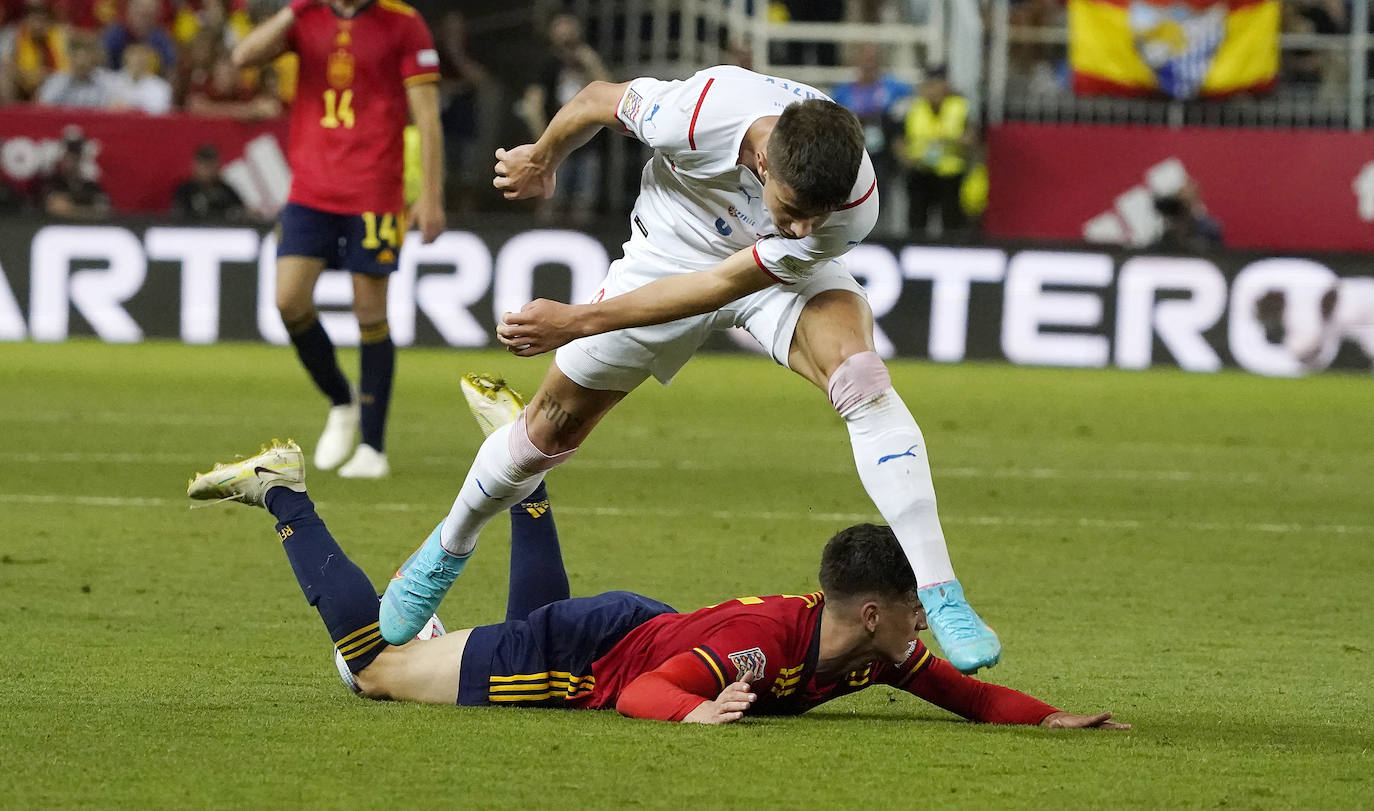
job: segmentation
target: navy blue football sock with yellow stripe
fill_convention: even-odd
[[[396,348],[390,336],[388,323],[383,321],[376,324],[360,325],[360,383],[359,388],[361,441],[380,452],[384,451],[386,420],[393,383],[396,354]]]
[[[309,322],[290,326],[290,338],[300,360],[321,392],[336,406],[351,403],[352,395],[348,382],[338,366],[334,346],[318,317],[312,317]]]
[[[290,564],[307,601],[317,609],[332,639],[353,673],[358,673],[375,659],[386,646],[378,627],[379,605],[377,594],[370,580],[343,552],[316,513],[313,503],[306,493],[295,492],[285,487],[272,487],[265,494],[266,508],[278,519],[277,530]]]
[[[553,602],[569,598],[570,590],[553,515],[545,487],[542,481],[532,494],[511,509],[511,544],[507,620],[525,620],[532,611]]]

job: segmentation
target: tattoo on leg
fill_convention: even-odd
[[[533,409],[556,427],[560,433],[568,434],[569,433],[576,434],[580,433],[585,420],[571,413],[560,402],[544,397],[534,403]]]

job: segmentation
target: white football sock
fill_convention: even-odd
[[[868,494],[894,532],[914,570],[920,588],[955,579],[936,506],[936,498],[923,435],[908,409],[895,390],[889,388],[876,398],[855,407],[843,415],[848,429],[859,475]]]
[[[903,401],[892,387],[887,370],[876,352],[856,353],[840,365],[828,382],[827,391],[830,401],[847,424],[859,475],[866,491],[898,539],[914,571],[920,588],[955,579],[937,512],[935,494],[923,435]]]
[[[537,488],[546,471],[569,458],[576,449],[553,456],[544,455],[528,440],[523,414],[516,422],[497,429],[484,441],[440,531],[440,545],[452,555],[467,556],[474,550],[481,531],[490,519],[519,503]]]

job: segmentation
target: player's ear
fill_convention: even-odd
[[[875,633],[881,617],[881,608],[877,602],[872,600],[868,600],[863,603],[860,608],[860,614],[862,623],[866,631],[871,635]]]

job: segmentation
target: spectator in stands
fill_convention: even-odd
[[[175,105],[179,108],[186,108],[189,93],[194,89],[202,88],[208,85],[217,59],[221,52],[213,32],[202,31],[185,44],[182,49],[172,75]]]
[[[55,15],[60,22],[72,28],[95,31],[102,30],[117,18],[121,7],[119,0],[52,0]]]
[[[963,97],[951,91],[945,69],[938,66],[927,69],[906,119],[903,155],[908,167],[908,225],[913,238],[933,235],[928,214],[937,207],[941,218],[941,232],[946,238],[962,236],[968,223],[960,201],[960,191],[968,167],[967,154],[976,142],[968,123],[968,103]]]
[[[86,140],[79,127],[69,126],[63,132],[63,150],[52,171],[41,183],[39,196],[43,210],[52,217],[75,220],[98,220],[107,217],[111,211],[110,201],[103,189],[86,173],[85,162]]]
[[[101,66],[102,56],[99,43],[91,32],[75,31],[70,34],[68,47],[70,59],[69,70],[53,73],[39,89],[36,99],[42,105],[95,108],[107,108],[115,101],[117,80],[114,74]]]
[[[221,51],[204,81],[188,88],[186,100],[186,111],[198,115],[229,117],[247,121],[255,121],[277,117],[282,111],[282,103],[277,97],[271,84],[260,82],[255,85],[246,79],[241,71],[234,66],[228,54]],[[259,77],[270,76],[270,71],[263,71]]]
[[[522,116],[537,140],[555,113],[583,88],[594,81],[611,81],[611,76],[598,55],[584,40],[580,21],[571,14],[557,14],[550,21],[547,31],[551,53],[540,71],[540,82],[528,86],[521,107]],[[590,221],[598,206],[601,180],[601,154],[598,148],[580,150],[565,159],[559,170],[554,193],[539,210],[542,217],[553,220],[567,218],[575,225],[583,225]]]
[[[0,31],[0,103],[32,100],[40,87],[50,75],[68,68],[68,47],[66,29],[55,21],[52,9],[47,0],[30,0],[25,4],[23,16],[16,22]]]
[[[124,68],[115,75],[113,107],[119,109],[132,109],[155,115],[161,115],[170,112],[172,105],[172,89],[171,84],[155,73],[154,68],[158,58],[156,52],[146,44],[136,43],[126,47],[123,60]]]
[[[1218,221],[1210,215],[1201,199],[1199,187],[1190,178],[1175,194],[1156,198],[1155,207],[1163,222],[1163,229],[1158,239],[1151,245],[1151,249],[1165,252],[1202,253],[1222,247],[1222,230]]]
[[[1024,82],[1025,91],[1033,95],[1055,95],[1066,89],[1069,76],[1065,46],[1034,38],[1018,38],[1009,43],[1008,57],[1011,74],[1020,82]],[[1014,29],[1052,29],[1063,31],[1067,25],[1067,14],[1064,0],[1015,0],[1010,7],[1009,24]]]
[[[832,99],[855,114],[864,128],[866,148],[873,161],[883,200],[883,213],[896,210],[891,193],[903,185],[895,147],[900,141],[901,119],[912,91],[910,85],[883,71],[878,47],[870,42],[859,46],[854,63],[859,75],[855,81],[837,85],[832,92]],[[884,229],[891,231],[896,223],[884,222]]]
[[[173,199],[173,213],[179,218],[185,220],[227,222],[244,219],[245,211],[241,198],[221,177],[219,151],[214,145],[204,144],[196,150],[190,178],[180,184],[175,191]]]
[[[231,50],[252,29],[253,23],[247,10],[241,7],[232,7],[227,0],[200,0],[181,5],[172,24],[171,31],[177,43],[184,47],[200,34],[208,33],[220,46]]]
[[[459,11],[451,9],[443,15],[437,28],[436,46],[440,61],[441,118],[449,178],[454,189],[445,196],[457,210],[467,212],[475,209],[475,199],[479,193],[491,194],[491,156],[496,148],[496,127],[501,115],[501,90],[487,69],[474,58],[469,49],[466,17]]]
[[[115,71],[121,68],[125,48],[132,43],[145,43],[156,52],[158,59],[153,71],[160,75],[171,70],[175,62],[176,44],[170,33],[160,21],[161,0],[129,0],[124,19],[109,26],[105,31],[104,42],[109,61],[108,67]]]

